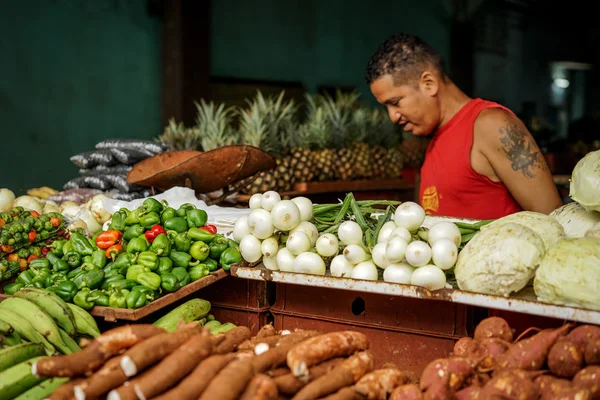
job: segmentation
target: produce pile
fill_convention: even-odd
[[[250,214],[237,220],[233,230],[233,238],[238,241],[242,256],[249,264],[261,260],[267,269],[280,271],[324,275],[328,272],[331,276],[357,279],[374,280],[382,279],[387,282],[417,285],[433,290],[446,287],[447,275],[451,278],[460,249],[474,237],[480,229],[492,221],[482,221],[474,224],[456,223],[445,221],[438,222],[429,228],[424,228],[425,213],[422,207],[413,202],[375,201],[356,201],[350,192],[342,203],[314,205],[308,198],[300,196],[287,200],[282,200],[279,192],[269,191],[252,195],[249,203],[251,210]]]
[[[110,307],[136,309],[144,306],[161,296],[178,290],[191,282],[196,281],[221,268],[228,270],[231,265],[242,260],[236,243],[218,234],[215,225],[207,225],[207,213],[191,204],[185,204],[176,210],[152,198],[148,198],[136,210],[121,209],[114,214],[106,231],[99,231],[90,239],[80,230],[73,230],[66,234],[68,238],[56,240],[50,244],[47,252],[29,264],[29,268],[21,272],[14,283],[5,286],[3,293],[13,295],[23,288],[33,287],[44,288],[54,292],[67,302],[72,302],[87,311],[96,305]]]
[[[78,177],[70,180],[62,187],[66,190],[89,188],[109,192],[112,198],[129,201],[137,198],[148,197],[151,193],[149,189],[136,185],[129,184],[126,177],[128,172],[132,169],[133,165],[147,158],[166,151],[167,147],[161,143],[145,140],[121,139],[107,139],[96,144],[95,150],[74,155],[69,159],[80,168]]]

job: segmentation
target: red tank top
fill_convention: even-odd
[[[420,201],[427,214],[478,219],[493,219],[502,217],[522,210],[503,183],[492,181],[487,177],[474,171],[470,162],[470,152],[473,142],[473,130],[475,121],[481,111],[487,108],[500,108],[513,113],[508,109],[500,104],[480,99],[473,99],[459,110],[448,122],[436,131],[427,149],[424,163],[421,169]]]

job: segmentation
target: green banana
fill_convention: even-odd
[[[10,297],[0,303],[0,309],[10,309],[24,318],[40,333],[61,352],[68,355],[71,352],[69,348],[64,342],[61,337],[58,328],[53,319],[38,306],[30,301],[22,298],[14,297]]]
[[[41,334],[33,327],[29,321],[22,317],[13,310],[0,308],[0,320],[11,324],[15,332],[21,337],[30,342],[35,342],[40,343],[44,346],[47,355],[53,355],[56,351],[53,345]]]
[[[6,323],[7,322],[0,321],[0,335],[4,335],[5,336],[11,333],[13,330],[10,324]]]
[[[55,321],[57,325],[63,329],[69,336],[75,336],[76,333],[74,317],[72,312],[65,301],[56,294],[43,289],[33,288],[25,288],[16,292],[14,296],[26,299],[32,302],[38,306]]]
[[[45,355],[45,351],[44,346],[40,343],[25,343],[10,347],[0,350],[0,372],[29,359],[36,357]]]
[[[62,339],[69,348],[71,353],[74,352],[81,350],[81,349],[74,339],[67,334],[64,330],[59,327],[59,332],[61,336]]]
[[[70,378],[52,378],[42,382],[18,396],[14,400],[37,400],[47,398],[60,386],[64,383],[68,382]]]
[[[1,343],[3,348],[4,347],[9,347],[18,345],[22,343],[24,343],[23,342],[19,334],[15,331],[4,337]]]
[[[99,337],[101,334],[98,327],[96,322],[92,316],[88,312],[82,308],[76,305],[71,303],[67,303],[67,305],[71,310],[74,316],[76,332],[80,334],[86,335],[95,338]]]
[[[10,400],[21,394],[41,382],[47,379],[46,377],[38,377],[32,374],[32,368],[33,364],[43,357],[35,357],[14,366],[4,371],[0,372],[0,400]]]
[[[153,323],[153,325],[164,329],[168,332],[172,332],[175,331],[180,321],[184,322],[188,322],[200,319],[208,314],[211,308],[210,302],[199,298],[195,298],[188,301],[177,307]]]

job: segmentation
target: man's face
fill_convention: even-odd
[[[393,122],[403,126],[404,130],[418,136],[427,136],[437,128],[440,122],[440,115],[439,104],[435,95],[437,94],[437,83],[426,82],[421,79],[416,87],[409,84],[395,85],[392,76],[388,74],[383,76],[375,81],[369,86],[371,90],[378,102],[386,106],[390,118]]]

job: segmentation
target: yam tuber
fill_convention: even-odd
[[[394,389],[390,395],[389,400],[423,400],[423,395],[421,390],[417,384],[407,384],[398,387]]]
[[[291,373],[277,377],[274,380],[278,387],[280,394],[293,395],[297,393],[307,383],[324,375],[332,369],[343,362],[344,358],[334,358],[336,359],[329,360],[310,368],[308,382],[301,381]]]
[[[482,387],[477,385],[472,385],[462,389],[455,393],[454,398],[456,400],[478,400],[482,398]]]
[[[600,366],[587,366],[577,373],[574,377],[572,381],[573,387],[578,388],[587,389],[590,393],[591,397],[590,398],[594,400],[600,400]]]
[[[539,395],[538,389],[531,380],[516,371],[510,370],[504,370],[499,373],[495,373],[491,380],[483,387],[480,395],[482,399],[487,399],[524,400],[536,400]]]
[[[453,356],[462,357],[466,357],[467,355],[467,350],[473,340],[471,337],[463,337],[456,342],[454,346],[452,354]]]
[[[475,339],[469,343],[466,352],[466,357],[474,360],[478,362],[478,368],[481,370],[489,370],[494,368],[498,359],[511,347],[511,343],[505,341],[501,339],[490,337],[491,338]]]
[[[583,368],[584,364],[584,356],[583,347],[567,339],[562,340],[560,339],[551,347],[547,361],[548,367],[551,373],[559,377],[566,378],[573,378],[577,372]]]
[[[162,329],[148,324],[141,324],[139,325],[127,325],[112,329],[107,331],[97,338],[93,340],[91,344],[79,351],[68,355],[62,355],[43,358],[33,365],[34,374],[46,377],[72,377],[89,375],[101,367],[107,360],[120,352],[124,349],[129,348],[151,337],[166,332]]]
[[[295,376],[300,377],[306,377],[310,367],[332,358],[348,356],[358,351],[362,351],[368,349],[368,342],[367,338],[364,334],[354,331],[341,331],[328,333],[307,339],[296,346],[287,353],[287,365]]]
[[[286,367],[281,367],[279,368],[273,369],[266,372],[266,374],[272,378],[276,378],[280,376],[286,375],[291,373],[291,371]]]
[[[373,370],[373,356],[371,352],[367,350],[354,354],[327,373],[309,383],[301,389],[293,398],[293,400],[310,400],[319,398],[336,392],[342,388],[348,386],[355,384],[361,377]]]
[[[61,385],[56,389],[54,391],[51,395],[46,398],[49,400],[70,400],[74,398],[73,390],[76,385],[83,381],[83,378],[77,378],[75,379],[71,379],[67,382],[66,382]]]
[[[359,379],[357,383],[354,386],[354,390],[369,400],[386,400],[391,393],[396,387],[411,383],[415,383],[417,380],[415,376],[410,372],[398,370],[396,367],[392,369],[379,369],[368,373]]]
[[[224,338],[215,348],[213,352],[219,354],[223,354],[231,352],[236,350],[238,345],[251,337],[251,332],[247,327],[243,326],[239,326],[232,329],[223,334],[218,334],[224,336]]]
[[[566,337],[570,341],[585,348],[586,344],[591,340],[600,339],[600,327],[593,325],[580,325],[572,330]]]
[[[213,400],[217,399],[224,400],[233,400],[238,399],[243,392],[247,385],[254,375],[254,370],[250,360],[234,360],[225,366],[210,382],[199,398],[199,400]]]
[[[284,343],[288,341],[294,341],[297,337],[306,338],[312,337],[322,334],[317,331],[307,330],[303,330],[284,335],[277,335],[259,338],[257,336],[245,341],[239,345],[238,350],[254,350],[255,346],[261,343],[265,343],[270,347],[274,347],[281,343]]]
[[[278,390],[276,385],[272,378],[264,374],[257,374],[252,379],[241,396],[239,400],[278,400]]]
[[[358,393],[351,387],[344,387],[335,393],[319,399],[320,400],[364,400],[365,397]]]
[[[584,355],[585,361],[587,365],[600,365],[600,338],[595,338],[588,341],[585,346],[584,351]]]
[[[548,375],[543,375],[538,377],[533,381],[540,395],[540,400],[586,400],[591,398],[590,393],[587,388],[576,388],[569,380]]]
[[[271,348],[265,352],[253,358],[252,362],[256,372],[264,372],[277,367],[285,363],[288,352],[299,343],[307,339],[306,335],[298,335],[290,334],[288,339],[280,342],[278,346]]]
[[[450,398],[457,391],[462,388],[465,383],[475,372],[476,362],[470,359],[457,357],[451,358],[437,359],[428,364],[425,368],[420,379],[420,387],[424,394],[424,399],[445,399]]]
[[[75,397],[79,400],[98,398],[113,389],[117,388],[126,382],[127,378],[120,367],[120,361],[123,356],[118,356],[112,358],[105,363],[103,367],[91,376],[78,384],[74,388]]]
[[[513,331],[505,319],[498,317],[490,317],[481,321],[477,326],[474,333],[474,339],[496,338],[503,340],[507,342],[512,342],[513,338]]]
[[[258,332],[256,336],[257,339],[260,339],[271,336],[275,336],[277,333],[272,324],[264,324]]]

